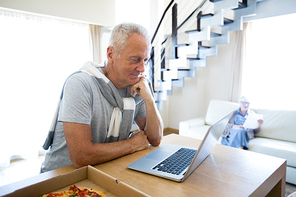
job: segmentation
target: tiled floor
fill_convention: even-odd
[[[287,182],[286,187],[285,196],[287,197],[288,195],[294,193],[293,196],[293,197],[296,196],[296,185],[288,184]]]

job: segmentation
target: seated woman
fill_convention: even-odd
[[[239,100],[240,106],[238,110],[234,112],[229,121],[222,135],[222,139],[221,144],[224,145],[243,149],[248,150],[248,141],[254,138],[254,133],[260,132],[259,131],[260,126],[263,122],[263,120],[258,120],[258,126],[256,129],[252,129],[244,128],[243,125],[245,122],[247,118],[250,113],[255,113],[254,111],[250,110],[249,109],[250,102],[249,101],[245,96],[241,96]]]

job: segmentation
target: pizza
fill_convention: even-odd
[[[71,186],[69,190],[58,192],[51,193],[45,194],[39,197],[107,197],[107,195],[102,191],[95,189],[84,187],[78,187],[74,185],[72,186]]]

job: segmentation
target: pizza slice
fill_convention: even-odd
[[[102,191],[95,189],[84,187],[77,187],[76,185],[72,185],[69,190],[58,192],[51,193],[45,194],[39,197],[107,197],[107,195]]]

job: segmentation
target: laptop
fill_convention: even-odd
[[[183,182],[211,153],[224,130],[227,123],[232,115],[233,111],[231,111],[223,117],[211,125],[203,139],[198,148],[191,147],[172,144],[165,144],[149,154],[134,162],[127,166],[130,169],[161,177],[167,179],[178,182]]]

